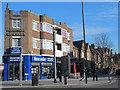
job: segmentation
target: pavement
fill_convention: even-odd
[[[98,85],[102,85],[114,83],[116,81],[116,77],[111,77],[111,80],[108,80],[108,77],[98,77],[98,81],[93,81],[93,80],[92,76],[91,79],[89,76],[88,81],[88,82],[89,83],[85,84],[85,80],[80,81],[81,78],[77,79],[68,79],[68,82],[66,86],[64,83],[64,78],[61,83],[60,81],[59,83],[59,79],[57,79],[57,83],[54,83],[54,79],[43,79],[39,80],[38,86],[32,86],[32,81],[30,80],[26,81],[22,81],[23,85],[21,86],[23,87],[19,86],[19,80],[11,81],[2,81],[2,83],[0,83],[0,86],[1,84],[2,88],[76,88],[83,87],[81,88],[93,87]]]

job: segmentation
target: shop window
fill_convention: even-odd
[[[12,47],[16,47],[21,45],[21,41],[20,43],[21,39],[19,38],[12,38]]]
[[[19,19],[13,19],[13,23],[12,21],[13,25],[12,23],[13,27],[14,28],[20,28],[21,26],[21,20]]]

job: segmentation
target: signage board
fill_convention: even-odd
[[[32,56],[32,61],[35,62],[54,62],[54,59],[50,57],[46,57],[38,56]]]
[[[24,32],[23,34],[21,33],[22,34],[14,33],[6,33],[6,36],[25,36]]]
[[[16,57],[11,56],[7,58],[7,62],[19,62],[20,60],[20,56],[14,56]],[[24,61],[24,56],[22,56],[22,61]]]
[[[31,58],[31,62],[48,62],[53,63],[54,62],[54,58],[48,57],[38,56],[34,55],[30,57],[33,57]],[[6,58],[7,62],[19,62],[20,60],[20,56],[9,56]],[[28,57],[26,55],[22,55],[22,61],[25,61],[25,57]]]
[[[21,54],[22,52],[22,47],[12,47],[11,50],[11,54]]]

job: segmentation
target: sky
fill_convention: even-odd
[[[109,38],[113,43],[113,46],[114,52],[118,52],[118,3],[116,2],[84,2],[84,8],[85,22],[86,38],[86,42],[88,42],[90,44],[94,43],[94,37],[100,34],[100,33],[104,33],[108,34]],[[47,16],[48,16],[54,19],[55,22],[64,22],[66,23],[68,27],[72,28],[73,32],[73,37],[74,41],[81,40],[83,39],[82,24],[82,6],[81,2],[9,2],[9,9],[12,10],[18,11],[21,10],[28,10],[35,13],[40,15],[47,14]],[[0,12],[2,12],[2,14],[0,14],[2,18],[2,24],[0,24],[0,27],[2,27],[2,32],[0,32],[0,40],[2,43],[0,46],[1,50],[3,51],[4,45],[4,31],[5,11],[7,3],[6,2],[2,2],[2,7]],[[3,52],[1,52],[0,53],[1,56]]]

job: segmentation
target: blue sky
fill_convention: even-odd
[[[111,41],[114,42],[113,49],[114,47],[114,51],[119,51],[117,50],[118,48],[118,3],[116,2],[85,2],[84,5],[85,19],[86,37],[86,42],[89,42],[90,44],[94,42],[93,39],[95,36],[101,33],[106,33],[108,34]],[[68,26],[69,27],[73,29],[73,37],[75,41],[83,39],[82,30],[82,9],[81,2],[29,2],[31,3],[25,2],[9,2],[9,9],[12,10],[29,10],[35,13],[40,15],[45,14],[47,14],[47,16],[54,18],[55,21],[58,22],[65,22]],[[4,37],[2,36],[4,33],[4,16],[7,3],[3,2],[2,5],[2,32],[0,32],[0,37]],[[3,45],[2,47],[5,45],[3,44],[1,45]]]

